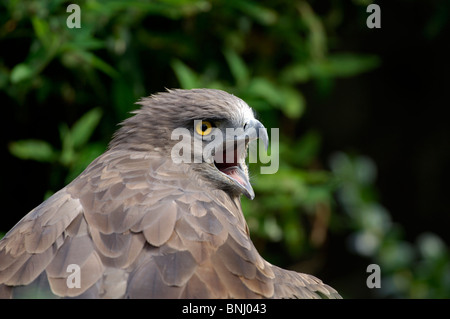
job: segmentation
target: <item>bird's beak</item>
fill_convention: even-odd
[[[259,121],[255,119],[254,119],[246,123],[245,130],[245,134],[243,135],[248,135],[250,139],[251,142],[251,140],[260,139],[264,144],[265,149],[267,152],[269,141],[269,139],[267,131],[263,124]]]
[[[239,187],[243,194],[250,199],[253,200],[255,196],[254,191],[249,180],[247,168],[245,161],[247,154],[248,143],[253,140],[260,139],[264,144],[266,150],[267,150],[269,141],[267,131],[263,124],[255,119],[253,119],[246,123],[243,130],[234,131],[234,134],[226,137],[224,145],[225,152],[223,154],[224,159],[222,163],[215,162],[216,167],[223,173],[233,180],[237,187]],[[237,136],[235,132],[239,132]]]

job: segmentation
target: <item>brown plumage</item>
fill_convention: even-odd
[[[161,298],[340,298],[335,290],[313,276],[280,269],[264,260],[253,246],[240,204],[241,194],[254,198],[245,163],[246,151],[237,153],[233,164],[225,165],[211,161],[218,154],[204,155],[199,163],[174,163],[171,151],[179,139],[170,137],[173,130],[181,127],[187,129],[192,138],[205,143],[193,126],[193,120],[204,120],[213,123],[214,129],[224,131],[226,127],[263,129],[262,124],[254,119],[251,109],[240,99],[223,91],[204,89],[191,90],[171,90],[140,100],[141,107],[134,116],[125,121],[114,137],[108,150],[91,163],[80,176],[29,213],[0,241],[0,297]],[[73,264],[79,267],[80,288],[68,285],[68,278],[72,273],[68,267]],[[267,132],[260,130],[257,136],[267,143]]]

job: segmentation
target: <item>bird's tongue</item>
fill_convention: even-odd
[[[227,168],[226,168],[221,171],[226,174],[235,180],[240,184],[245,187],[246,187],[246,179],[247,178],[243,177],[243,173],[242,170],[235,166]]]
[[[225,174],[226,174],[242,186],[242,190],[245,196],[252,200],[254,200],[253,199],[255,195],[252,187],[250,183],[248,178],[242,169],[236,166],[231,166],[233,167],[228,167],[220,170]]]
[[[253,199],[255,195],[253,189],[251,185],[248,177],[242,169],[238,163],[238,148],[235,143],[232,147],[222,153],[222,158],[216,157],[214,162],[217,169],[218,169],[223,173],[229,176],[241,189],[242,193],[250,199]],[[216,158],[219,161],[216,163]],[[228,157],[225,155],[229,155]]]

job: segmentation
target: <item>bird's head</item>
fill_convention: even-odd
[[[142,107],[134,112],[136,115],[124,121],[110,144],[110,148],[120,148],[136,151],[157,152],[163,156],[170,156],[173,162],[182,165],[191,165],[192,170],[201,180],[206,181],[205,186],[222,189],[234,195],[245,194],[249,199],[254,199],[254,192],[250,183],[246,160],[249,142],[260,138],[267,149],[268,145],[268,136],[265,127],[256,119],[252,110],[244,101],[235,96],[220,90],[208,89],[200,89],[184,90],[176,89],[150,96],[138,102]]]

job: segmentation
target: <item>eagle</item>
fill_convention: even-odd
[[[92,162],[78,177],[23,217],[0,241],[0,298],[7,298],[230,298],[341,298],[337,291],[314,276],[283,269],[271,264],[260,256],[251,239],[240,201],[241,194],[253,200],[254,192],[250,183],[246,162],[249,142],[258,139],[267,147],[268,137],[265,127],[255,117],[253,110],[241,99],[224,91],[212,89],[172,89],[143,98],[138,103],[141,107],[129,118],[124,121],[113,137],[106,151]],[[206,151],[211,143],[215,146]]]

